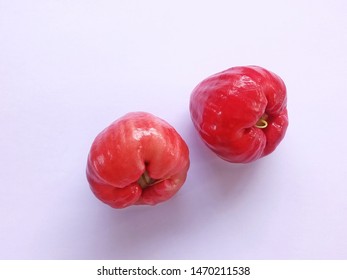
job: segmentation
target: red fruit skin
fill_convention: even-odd
[[[259,66],[237,66],[213,75],[204,80],[196,86],[191,95],[190,102],[190,113],[194,126],[204,142],[211,150],[224,160],[234,163],[246,163],[254,161],[273,152],[284,137],[288,126],[287,102],[286,87],[281,78],[275,74]],[[266,128],[259,128],[255,126],[262,117],[268,124]]]
[[[97,136],[91,146],[87,162],[86,175],[92,191],[98,199],[114,208],[124,208],[136,204],[156,205],[173,197],[185,182],[190,163],[188,146],[174,128],[163,120],[151,114],[143,112],[129,113],[115,121]],[[142,187],[139,180],[145,172],[153,181],[150,185]]]

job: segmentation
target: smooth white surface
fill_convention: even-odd
[[[346,2],[341,0],[323,1],[65,1],[42,0],[36,1],[0,1],[0,226],[0,259],[347,259],[347,162],[346,141],[347,63]],[[139,206],[116,211],[100,202],[90,192],[85,176],[86,159],[91,143],[98,132],[114,120],[129,111],[148,111],[170,122],[188,143],[191,153],[191,166],[186,184],[172,200],[155,207]],[[250,64],[262,66],[281,76],[287,85],[290,125],[285,139],[272,155],[249,165],[233,165],[219,159],[203,145],[193,128],[188,111],[189,95],[196,84],[207,76],[233,66]]]

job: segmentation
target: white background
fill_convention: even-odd
[[[347,56],[347,3],[343,0],[321,1],[140,1],[0,0],[0,259],[347,259],[347,154],[346,150]],[[166,120],[177,129],[190,147],[191,163],[188,179],[181,190],[172,200],[154,207],[136,206],[120,210],[113,209],[97,200],[91,192],[85,177],[86,158],[94,137],[112,121],[128,112],[139,110],[150,112]],[[207,76],[233,66],[250,64],[262,66],[280,75],[287,85],[290,124],[285,138],[273,154],[254,163],[245,165],[230,164],[218,158],[202,144],[191,123],[188,106],[190,94],[195,85]]]

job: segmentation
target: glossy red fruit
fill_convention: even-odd
[[[192,92],[190,102],[190,111],[192,120],[195,127],[205,144],[220,157],[227,161],[235,163],[245,163],[253,161],[272,153],[284,137],[288,126],[286,87],[281,78],[275,74],[261,67],[255,66],[240,66],[231,68],[211,76],[199,83]]]
[[[144,204],[153,205],[167,200],[177,193],[185,181],[189,167],[189,151],[185,142],[173,127],[163,120],[151,114],[143,112],[134,112],[126,115],[117,120],[101,132],[94,140],[89,153],[87,165],[87,176],[91,189],[97,198],[114,208],[122,208],[136,204]]]

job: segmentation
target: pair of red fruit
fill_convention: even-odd
[[[89,153],[87,165],[87,178],[92,191],[98,199],[114,208],[123,208],[133,205],[145,204],[154,205],[167,200],[174,196],[185,182],[190,163],[188,146],[182,138],[173,127],[163,120],[151,114],[143,112],[129,113],[115,121],[98,135],[93,142]],[[248,163],[272,153],[284,137],[288,125],[286,89],[285,84],[279,76],[263,68],[256,66],[244,66],[234,67],[208,77],[196,86],[191,95],[190,102],[190,110],[191,118],[195,127],[205,144],[216,154],[224,160],[234,163]]]

